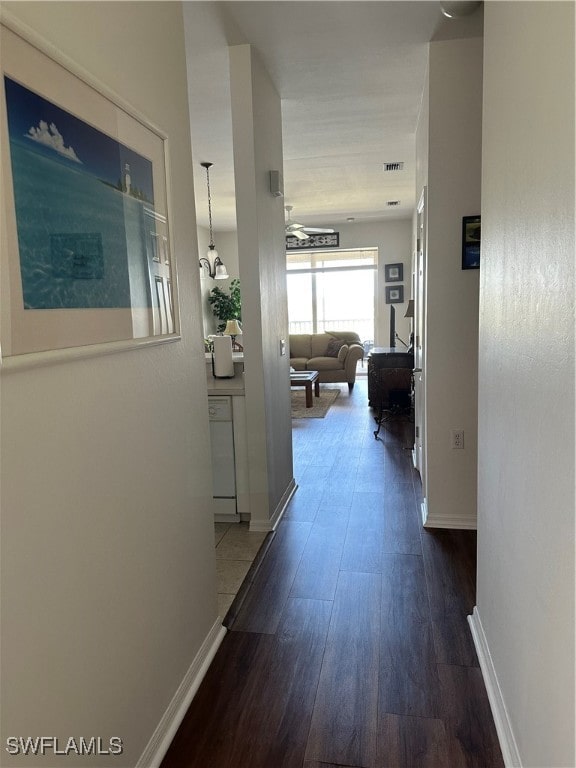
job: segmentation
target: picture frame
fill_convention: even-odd
[[[339,232],[322,234],[311,234],[305,239],[300,239],[292,235],[286,236],[286,250],[306,250],[320,248],[339,248]]]
[[[394,286],[386,286],[385,291],[385,303],[387,304],[404,303],[404,286],[402,285]]]
[[[5,108],[0,133],[3,172],[1,193],[6,211],[6,224],[0,247],[1,346],[4,367],[101,353],[180,340],[177,277],[171,242],[167,136],[131,106],[36,36],[21,28],[16,20],[4,17],[0,26],[1,63],[0,74],[0,96]]]
[[[480,269],[481,228],[481,215],[474,216],[466,216],[462,218],[462,270]]]
[[[385,264],[385,282],[403,282],[403,263],[395,263],[393,264]]]

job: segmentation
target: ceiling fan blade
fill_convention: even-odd
[[[289,233],[293,233],[297,231],[305,229],[303,225],[295,222],[291,222],[286,225],[286,232]]]
[[[335,233],[334,232],[335,230],[331,228],[320,228],[304,227],[304,231],[308,233],[327,234]]]
[[[309,235],[304,232],[300,230],[295,230],[288,234],[290,234],[290,236],[294,236],[299,239],[302,240],[309,239]]]

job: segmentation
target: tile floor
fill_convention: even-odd
[[[257,554],[267,535],[265,532],[249,532],[247,522],[239,523],[214,523],[217,569],[218,599],[219,615],[223,619],[228,611]]]

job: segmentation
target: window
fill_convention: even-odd
[[[374,336],[374,312],[378,250],[374,249],[365,249],[313,252],[298,251],[287,253],[287,272],[289,333],[315,333],[333,330],[356,331],[362,340],[372,340]]]

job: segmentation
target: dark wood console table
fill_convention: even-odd
[[[378,430],[374,433],[377,438],[383,419],[384,411],[395,413],[405,413],[410,411],[412,390],[412,373],[414,366],[414,357],[413,352],[406,349],[391,347],[374,347],[368,355],[368,394],[369,406],[379,409],[379,414],[376,420],[378,424]]]

